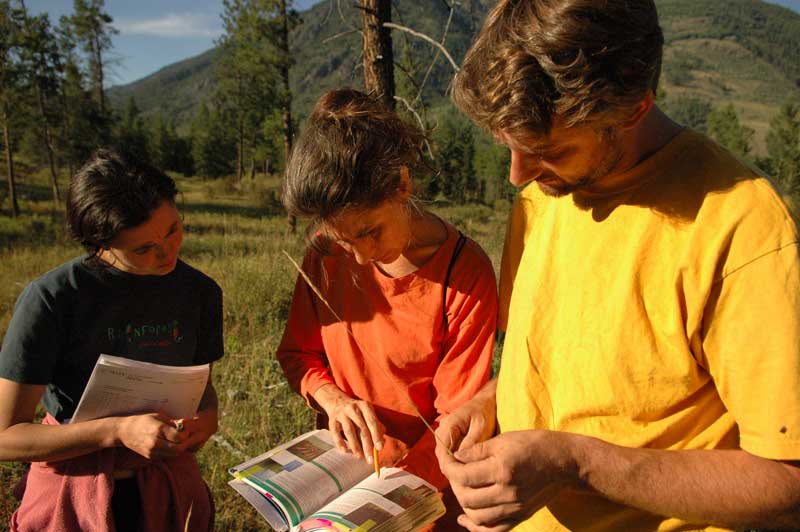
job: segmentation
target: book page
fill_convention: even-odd
[[[295,528],[295,532],[325,531],[338,532],[359,532],[368,530],[372,532],[412,532],[434,521],[445,513],[445,509],[437,491],[434,487],[422,479],[397,468],[382,468],[380,479],[373,474],[341,496],[325,506]]]
[[[315,511],[368,476],[373,467],[350,454],[344,453],[335,448],[329,430],[317,430],[303,435],[273,450],[231,469],[231,474],[249,484],[272,501],[284,511],[286,521],[293,527]]]
[[[251,504],[276,532],[287,532],[289,528],[288,524],[283,516],[283,511],[270,499],[242,480],[235,478],[228,482],[228,485],[236,491]]]
[[[70,423],[118,415],[128,415],[161,411],[173,419],[190,418],[195,415],[206,386],[210,370],[209,364],[193,366],[169,366],[132,360],[103,354],[99,357]]]

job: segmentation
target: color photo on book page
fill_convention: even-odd
[[[409,532],[431,522],[445,512],[437,493],[433,487],[421,479],[396,468],[386,468],[387,475],[379,479],[372,475],[315,513],[307,520],[300,524],[299,530],[308,532],[315,531],[338,532],[386,531]]]
[[[334,447],[317,436],[312,436],[288,447],[286,450],[308,462],[311,462]]]

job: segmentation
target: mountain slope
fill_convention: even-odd
[[[686,94],[704,97],[714,103],[733,102],[744,122],[757,130],[757,138],[763,139],[771,115],[790,94],[800,92],[800,15],[788,9],[756,0],[656,0],[666,42],[662,87],[670,97]],[[327,89],[343,85],[359,86],[363,83],[360,65],[359,13],[347,4],[327,0],[302,13],[304,23],[294,30],[291,40],[295,63],[291,72],[295,115],[302,120],[318,96]],[[146,116],[161,111],[176,123],[179,131],[186,131],[199,104],[210,102],[214,93],[213,60],[217,50],[213,49],[198,56],[170,65],[143,79],[109,90],[110,98],[119,105],[131,94]],[[398,94],[408,99],[414,99],[417,90],[402,70],[411,71],[418,84],[436,51],[433,46],[404,32],[393,31],[395,59],[403,68],[395,68]],[[449,11],[443,2],[398,0],[393,8],[393,21],[422,32],[438,40],[445,28]],[[449,26],[446,47],[458,63],[462,58],[493,1],[487,0],[465,0]],[[425,86],[423,97],[427,103],[435,105],[443,100],[454,71],[448,61],[440,55]]]

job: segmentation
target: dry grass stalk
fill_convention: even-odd
[[[353,333],[350,326],[339,316],[302,268],[284,249],[283,252],[308,285],[326,306],[338,321],[344,324],[347,332],[356,344],[360,351],[370,359],[380,370],[389,381],[392,382],[396,389],[400,391],[401,395],[408,405],[413,409],[417,416],[424,424],[428,431],[433,435],[437,442],[443,446],[452,457],[453,453],[449,448],[441,439],[423,416],[418,408],[411,398],[407,391],[394,379],[378,360],[362,348],[358,340]]]
[[[185,532],[189,532],[189,526],[192,514],[193,506],[193,501],[190,505],[185,522],[184,531]]]

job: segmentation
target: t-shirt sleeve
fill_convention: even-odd
[[[469,241],[462,254],[456,261],[450,281],[447,310],[449,322],[447,333],[443,343],[443,356],[434,376],[433,385],[436,391],[435,408],[439,415],[449,413],[474,396],[489,379],[494,348],[497,318],[497,291],[496,280],[491,263],[476,243]]]
[[[44,385],[51,382],[61,348],[60,341],[63,337],[57,313],[55,309],[55,299],[47,294],[35,283],[31,283],[23,290],[18,299],[0,351],[0,377],[19,383]]]
[[[714,286],[706,307],[703,350],[709,369],[722,400],[738,425],[741,448],[761,457],[782,460],[800,460],[800,259],[797,242],[787,242],[779,247],[728,271]]]
[[[221,288],[214,282],[207,300],[204,304],[205,311],[202,315],[198,331],[198,339],[197,354],[194,363],[201,364],[213,362],[221,358],[224,354],[223,323],[223,294]]]
[[[317,297],[302,277],[298,275],[287,322],[281,342],[277,350],[276,355],[291,388],[302,395],[311,407],[316,408],[312,397],[318,388],[325,384],[334,382],[329,370],[322,340],[321,327],[315,298]],[[303,270],[313,276],[312,267],[316,261],[311,258],[317,255],[310,253],[304,261]]]

